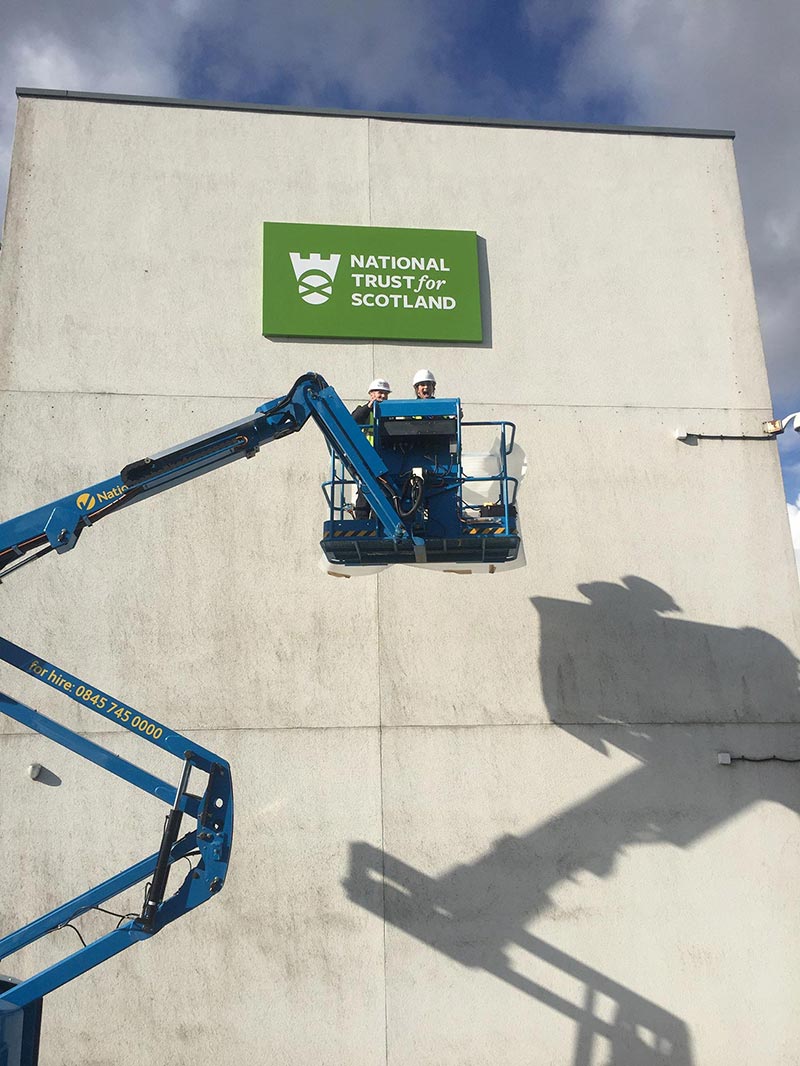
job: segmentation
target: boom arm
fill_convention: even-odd
[[[387,467],[365,437],[333,388],[319,374],[309,373],[299,378],[287,395],[259,406],[254,414],[169,449],[125,466],[120,474],[23,515],[0,524],[0,579],[27,563],[54,550],[60,554],[72,549],[85,528],[114,512],[239,459],[252,457],[264,445],[301,430],[310,417],[316,422],[331,449],[362,485],[362,490],[387,535],[398,541],[417,541],[390,501],[399,494],[389,478]]]

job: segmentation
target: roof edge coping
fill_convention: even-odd
[[[512,119],[442,115],[319,108],[314,109],[277,105],[104,93],[24,87],[16,87],[16,97],[53,98],[134,105],[240,111],[309,116],[378,119],[376,120],[550,130],[554,131],[593,132],[616,134],[733,139],[736,131],[704,129],[552,122],[538,122]]]

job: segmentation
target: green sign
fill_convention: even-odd
[[[468,231],[408,229],[265,222],[264,231],[263,334],[285,336],[461,341],[481,342],[482,334],[476,232]]]

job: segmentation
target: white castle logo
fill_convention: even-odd
[[[328,259],[323,258],[317,253],[313,253],[304,259],[298,252],[289,252],[290,257],[295,276],[298,283],[298,292],[303,301],[309,304],[316,305],[327,302],[332,294],[333,283],[336,275],[340,259],[340,254],[331,255]]]

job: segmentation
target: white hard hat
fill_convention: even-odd
[[[432,371],[428,369],[420,369],[414,376],[412,383],[414,387],[422,383],[427,382],[431,383],[435,385],[436,381],[435,377]]]
[[[368,391],[369,392],[376,390],[383,391],[389,393],[392,391],[389,382],[384,379],[376,379],[371,382]]]

